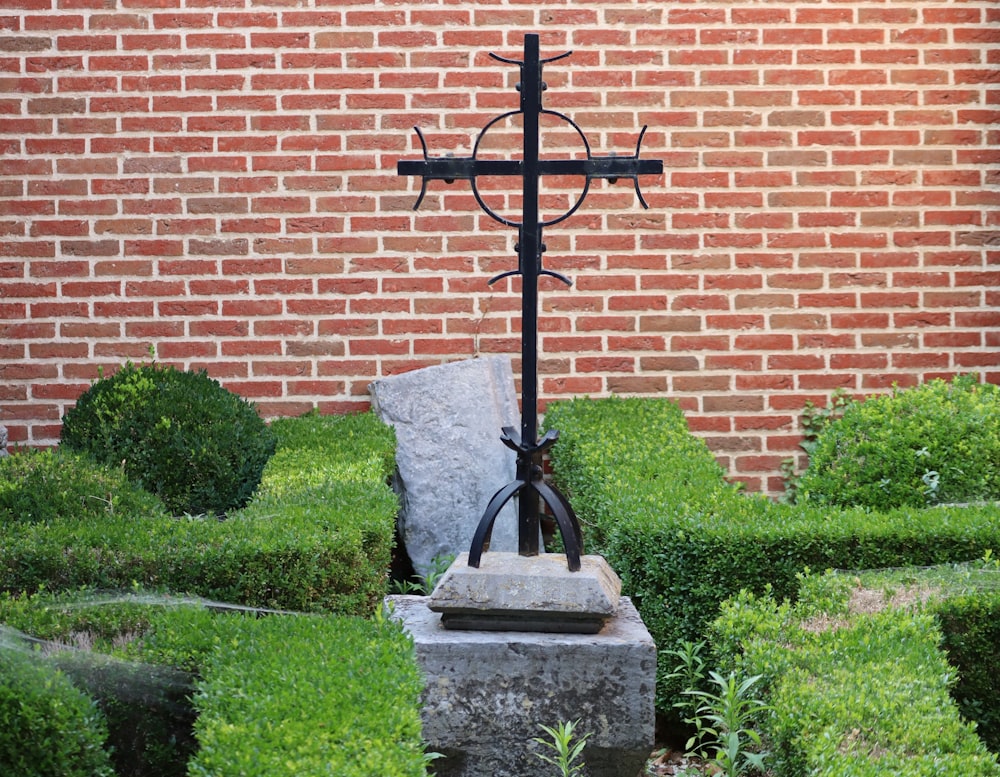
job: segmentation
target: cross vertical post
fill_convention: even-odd
[[[540,138],[539,118],[541,107],[542,84],[539,57],[539,39],[537,35],[526,35],[520,88],[521,108],[523,119],[523,216],[518,249],[522,283],[522,408],[521,441],[525,444],[534,444],[537,439],[537,412],[538,390],[537,361],[538,275],[543,247],[541,238],[542,228],[539,222],[539,180],[538,169]],[[538,495],[530,491],[521,495],[518,501],[518,544],[520,555],[538,555],[540,522]],[[534,477],[534,467],[541,467],[540,454],[531,454],[523,464],[530,467],[532,471],[518,474],[518,480]]]
[[[471,157],[429,157],[422,133],[416,130],[425,155],[422,161],[400,160],[396,168],[399,175],[420,175],[421,189],[414,210],[420,207],[429,180],[468,180],[478,204],[495,221],[518,229],[518,269],[500,274],[488,282],[515,275],[522,277],[521,301],[522,391],[520,435],[512,426],[502,429],[501,441],[517,453],[516,479],[499,489],[490,500],[474,535],[469,553],[469,566],[478,567],[500,511],[508,501],[518,495],[518,553],[523,556],[538,556],[540,531],[540,500],[549,507],[562,537],[570,572],[581,569],[582,537],[579,522],[567,499],[543,478],[542,455],[558,440],[558,432],[551,430],[538,440],[537,417],[538,395],[538,279],[545,274],[570,284],[567,278],[543,267],[543,229],[567,219],[582,205],[593,179],[605,179],[613,183],[620,178],[631,179],[642,207],[648,207],[639,188],[638,175],[662,173],[662,161],[638,159],[645,126],[632,156],[593,156],[583,130],[562,113],[544,109],[542,96],[546,86],[542,78],[543,64],[569,56],[569,52],[547,60],[540,59],[539,34],[525,34],[523,60],[513,60],[493,55],[493,59],[520,67],[520,109],[502,115],[489,122],[479,136]],[[499,215],[488,206],[478,191],[477,177],[481,175],[519,176],[522,180],[522,218],[518,223]],[[540,116],[549,115],[567,122],[575,131],[586,149],[586,159],[540,160]],[[478,158],[479,145],[487,131],[501,120],[520,115],[523,125],[522,160],[487,160]],[[540,215],[539,184],[542,175],[575,175],[584,177],[583,191],[568,211],[548,221]]]

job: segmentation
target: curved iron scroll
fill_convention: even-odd
[[[491,537],[493,525],[503,506],[515,496],[527,492],[522,499],[534,492],[534,499],[541,498],[551,511],[561,535],[570,571],[580,571],[583,551],[582,532],[577,518],[567,499],[556,488],[545,482],[541,462],[541,455],[558,440],[558,431],[549,431],[536,445],[525,445],[512,427],[503,427],[501,438],[505,445],[518,453],[517,478],[498,490],[491,499],[478,526],[472,541],[468,562],[469,566],[476,568],[480,566],[481,556]]]

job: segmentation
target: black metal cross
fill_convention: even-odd
[[[522,275],[522,414],[520,435],[513,427],[503,427],[501,440],[517,454],[516,479],[497,491],[490,501],[474,535],[469,555],[469,566],[478,567],[494,523],[504,504],[518,494],[518,553],[526,557],[539,554],[539,497],[549,506],[561,534],[571,572],[581,569],[582,539],[579,523],[567,499],[543,478],[542,456],[558,439],[558,431],[548,431],[539,442],[537,431],[537,389],[538,276],[548,275],[570,284],[568,279],[543,267],[543,228],[566,220],[582,205],[593,179],[631,179],[642,207],[648,207],[639,189],[638,176],[662,173],[662,161],[638,159],[645,128],[640,133],[634,156],[593,156],[585,136],[577,124],[561,113],[544,109],[542,95],[547,88],[542,78],[542,65],[569,56],[571,51],[543,61],[539,56],[539,35],[531,33],[524,35],[524,60],[513,60],[490,54],[493,59],[520,67],[520,108],[491,120],[479,134],[471,157],[429,157],[423,135],[415,128],[423,149],[423,161],[398,161],[398,175],[421,176],[421,190],[414,208],[420,208],[429,180],[468,180],[478,204],[493,220],[518,229],[518,268],[490,279],[489,284],[511,275]],[[585,145],[586,159],[540,159],[540,116],[554,116],[571,124]],[[522,178],[522,219],[518,222],[501,217],[484,202],[477,185],[478,176],[513,176]],[[584,190],[567,212],[550,220],[542,220],[539,209],[539,181],[542,175],[584,176]],[[521,160],[478,159],[479,146],[488,130],[498,123],[519,114],[523,121],[523,151]]]

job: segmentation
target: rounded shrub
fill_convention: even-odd
[[[799,483],[799,499],[813,504],[868,507],[876,510],[1000,499],[1000,387],[977,383],[975,376],[959,376],[949,383],[938,379],[916,387],[850,404],[841,418],[827,425],[818,437],[808,466]]]
[[[0,522],[31,522],[50,523],[56,519],[86,520],[117,515],[143,517],[164,515],[165,507],[159,498],[130,482],[120,470],[105,466],[82,454],[66,450],[23,449],[0,459]]]
[[[130,479],[160,497],[173,514],[219,514],[246,505],[260,481],[263,468],[275,449],[275,437],[251,404],[226,389],[204,372],[188,372],[157,365],[136,366],[129,363],[112,376],[96,381],[64,417],[61,441],[64,446],[87,453],[104,463],[122,467]]]
[[[109,754],[104,748],[107,732],[106,722],[95,701],[72,685],[65,675],[12,647],[0,645],[0,774],[22,777],[114,777]]]

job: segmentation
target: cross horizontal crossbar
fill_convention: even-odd
[[[397,165],[397,174],[419,176],[427,180],[472,180],[479,176],[524,176],[525,167],[523,160],[493,160],[468,157],[438,157],[421,160],[400,160]],[[662,173],[662,160],[640,159],[633,157],[608,156],[577,159],[537,160],[538,175],[580,175],[592,178],[629,178],[641,175]]]

